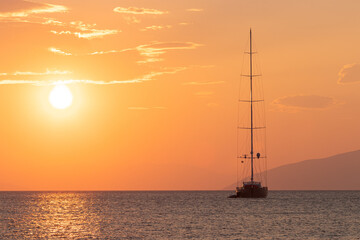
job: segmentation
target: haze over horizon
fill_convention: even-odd
[[[271,188],[271,190],[360,190],[360,178],[358,174],[358,170],[360,167],[360,150],[356,151],[348,152],[324,158],[316,159],[310,159],[294,163],[284,165],[271,169],[267,172],[268,184]],[[231,185],[226,186],[223,190],[234,190],[237,186],[236,182]],[[240,180],[238,184],[241,185],[244,180]]]
[[[253,30],[255,46],[259,54],[264,86],[267,127],[267,151],[269,169],[310,159],[323,158],[360,149],[360,94],[360,33],[358,29],[360,2],[356,0],[334,1],[286,0],[264,1],[258,0],[200,1],[123,0],[84,1],[80,0],[1,0],[0,5],[0,145],[0,190],[218,190],[232,183],[236,176],[236,140],[238,83],[250,26]],[[60,102],[57,93],[68,98]],[[60,81],[60,87],[53,91]]]

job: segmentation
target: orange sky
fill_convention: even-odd
[[[39,0],[35,2],[16,0],[1,0],[0,5],[0,190],[60,190],[221,189],[235,181],[237,89],[249,28],[253,27],[255,43],[260,55],[266,101],[268,168],[312,158],[323,157],[359,148],[360,61],[359,0],[333,0],[217,1],[144,1],[90,0]],[[54,81],[66,81],[75,99],[70,109],[56,110],[49,105],[48,96]]]

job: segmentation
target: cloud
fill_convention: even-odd
[[[65,75],[72,74],[72,72],[68,71],[62,71],[56,70],[54,71],[48,70],[45,72],[22,72],[18,71],[13,73],[0,73],[0,76],[40,76],[57,75]]]
[[[5,19],[11,18],[15,18],[15,19],[27,17],[31,15],[38,14],[50,13],[67,12],[68,8],[64,6],[44,3],[34,3],[29,1],[25,1],[13,0],[9,3],[8,1],[6,4],[12,4],[16,7],[17,6],[21,8],[19,9],[12,9],[12,11],[10,11],[0,12],[0,20]]]
[[[62,50],[51,47],[50,49],[49,47],[49,51],[50,51],[56,54],[68,56],[74,55],[72,53],[68,53],[63,51]]]
[[[101,55],[115,53],[120,53],[130,51],[134,49],[124,49],[122,50],[114,50],[102,51],[98,51],[87,54],[88,55]]]
[[[62,22],[53,18],[45,17],[32,17],[32,14],[37,13],[45,13],[60,12],[67,11],[66,7],[58,5],[44,4],[39,4],[43,8],[38,8],[18,11],[9,13],[0,13],[0,22],[19,22],[47,25],[59,28],[57,29],[50,30],[51,33],[58,35],[72,35],[78,38],[89,39],[97,38],[101,38],[108,35],[112,35],[117,34],[121,32],[121,30],[115,29],[97,29],[95,24],[88,24],[81,21]]]
[[[61,26],[66,26],[66,24],[60,21],[56,20],[52,18],[44,18],[45,21],[41,23],[44,25],[48,25]]]
[[[60,31],[52,30],[50,32],[57,35],[73,35],[79,38],[91,39],[94,38],[99,38],[103,37],[107,35],[111,35],[116,34],[121,32],[121,30],[113,29],[96,29],[96,24],[87,24],[81,21],[73,21],[69,23],[65,23],[51,19],[47,20],[41,24],[49,24],[57,26],[60,26],[68,28],[73,28],[79,31],[68,30],[64,30]]]
[[[54,81],[46,80],[25,80],[27,79],[19,80],[10,80],[8,79],[4,80],[0,80],[0,85],[6,85],[25,84],[39,86],[43,86],[54,85],[59,83],[66,84],[79,84],[79,83],[83,84],[106,85],[124,84],[135,83],[139,83],[147,81],[156,80],[155,78],[162,75],[169,74],[175,74],[178,72],[188,69],[188,67],[178,67],[174,68],[164,69],[163,71],[153,72],[144,75],[138,78],[131,79],[127,80],[123,80],[101,81],[97,80],[75,79],[71,79],[58,81],[58,80]],[[24,76],[29,75],[33,76],[37,74],[38,75],[46,75],[46,73],[34,73],[28,72],[31,74],[19,74]],[[56,73],[65,74],[65,72],[57,71],[52,71],[54,72],[49,71],[49,73]],[[9,76],[7,73],[5,76]],[[50,75],[52,74],[47,74]]]
[[[157,15],[167,14],[168,13],[167,11],[163,11],[154,9],[141,8],[133,7],[123,8],[125,7],[117,7],[113,9],[114,12],[121,13],[129,14],[142,15],[146,14]]]
[[[105,37],[103,36],[116,34],[121,32],[121,30],[115,29],[97,29],[95,24],[87,24],[80,21],[62,22],[53,18],[49,18],[44,16],[40,17],[37,15],[42,14],[56,13],[63,12],[67,12],[68,8],[64,6],[44,3],[36,3],[28,1],[16,0],[6,1],[6,4],[0,2],[0,7],[4,7],[8,10],[0,12],[0,22],[18,22],[29,23],[54,26],[59,28],[61,27],[66,29],[56,30],[51,30],[50,32],[57,35],[73,35],[79,38],[91,39]],[[9,8],[7,5],[14,6]]]
[[[57,35],[73,35],[79,38],[91,39],[94,38],[99,38],[103,37],[107,35],[112,35],[121,32],[120,30],[114,30],[107,29],[103,30],[93,29],[89,29],[88,32],[79,32],[67,31],[63,31],[57,32],[59,31],[51,30],[50,32]]]
[[[192,8],[191,9],[187,9],[186,11],[193,12],[200,12],[204,11],[204,9],[200,9]]]
[[[163,58],[148,58],[144,60],[137,61],[138,64],[142,64],[149,63],[160,62],[164,60]]]
[[[185,85],[212,85],[221,84],[225,82],[223,81],[212,81],[202,82],[198,82],[192,81],[194,82],[186,82],[182,84]]]
[[[190,49],[194,49],[203,45],[191,42],[156,42],[154,43],[137,46],[135,49],[139,52],[139,54],[145,57],[145,60],[138,61],[139,64],[153,62],[157,62],[165,60],[163,58],[159,58],[160,55],[164,54],[169,50],[179,50]]]
[[[149,26],[142,29],[140,30],[142,31],[155,30],[159,30],[172,28],[172,26],[170,25],[151,25],[153,26]]]
[[[144,81],[148,81],[150,79],[143,79],[139,78],[141,79],[125,80],[104,81],[95,80],[77,79],[62,80],[60,81],[36,80],[0,80],[0,85],[13,85],[22,84],[26,85],[43,86],[55,85],[60,83],[63,84],[84,84],[105,85],[125,84],[132,83],[139,83]]]
[[[154,42],[156,43],[141,45],[135,48],[140,52],[141,55],[149,57],[155,57],[165,53],[168,50],[175,50],[194,49],[203,45],[191,42]]]
[[[127,24],[135,24],[133,23],[137,24],[141,22],[142,21],[138,18],[134,16],[123,16],[123,18]]]
[[[343,84],[360,82],[360,64],[354,63],[355,64],[350,64],[343,66],[338,75],[339,76],[338,81],[339,84]]]
[[[133,51],[135,50],[134,48],[130,48],[121,50],[113,50],[101,51],[97,51],[89,53],[81,54],[77,54],[63,51],[63,50],[55,48],[56,47],[51,47],[48,49],[51,53],[52,52],[59,55],[70,56],[80,56],[97,55],[103,55],[107,54],[120,53],[129,51]]]
[[[155,42],[155,43],[140,45],[136,47],[119,50],[114,50],[98,51],[90,53],[82,54],[83,55],[101,55],[108,54],[121,53],[129,51],[138,51],[141,56],[146,58],[143,60],[139,60],[137,63],[141,64],[146,63],[163,61],[164,59],[158,57],[170,50],[179,50],[194,49],[198,47],[203,45],[191,42]],[[52,47],[48,50],[59,55],[76,56],[80,55],[71,53]]]
[[[283,111],[288,111],[293,112],[302,109],[319,109],[317,110],[323,109],[327,109],[331,107],[340,103],[340,102],[331,97],[322,96],[314,95],[296,95],[294,96],[287,96],[276,99],[271,103],[279,108],[278,109],[278,110]]]

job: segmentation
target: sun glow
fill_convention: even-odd
[[[57,109],[65,109],[71,106],[73,98],[73,96],[70,90],[66,85],[62,84],[56,84],[50,93],[49,96],[49,101],[52,106]]]

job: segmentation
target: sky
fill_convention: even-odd
[[[0,190],[211,190],[222,189],[236,180],[237,116],[238,87],[251,26],[264,88],[267,137],[268,169],[304,160],[323,157],[360,149],[360,93],[360,18],[358,11],[360,4],[359,0],[302,0],[226,0],[167,1],[153,0],[88,0],[39,0],[33,1],[1,0],[0,8]],[[73,96],[73,103],[69,108],[60,110],[52,107],[48,100],[52,88],[59,83],[66,84]]]

